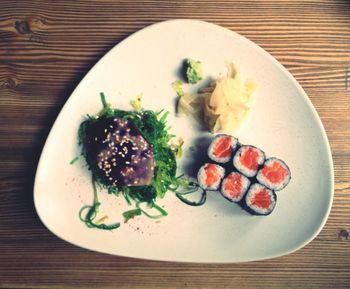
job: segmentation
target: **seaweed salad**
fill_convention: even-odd
[[[206,193],[202,192],[201,199],[197,202],[190,201],[184,196],[199,190],[199,185],[182,176],[176,176],[177,164],[176,158],[181,149],[181,144],[174,146],[169,143],[176,136],[170,133],[167,121],[168,112],[147,110],[140,108],[130,111],[113,108],[108,104],[103,93],[101,93],[102,109],[98,114],[92,116],[88,115],[79,127],[79,144],[82,150],[81,152],[85,159],[92,176],[94,199],[93,204],[82,208],[79,215],[81,220],[89,227],[110,230],[118,228],[121,223],[105,224],[100,221],[95,221],[100,205],[98,194],[98,189],[106,189],[109,194],[122,195],[128,204],[135,208],[122,213],[125,222],[138,215],[145,215],[151,218],[159,218],[167,215],[166,211],[156,203],[156,198],[163,198],[168,190],[174,192],[179,199],[189,205],[196,206],[202,205],[206,199]],[[150,214],[145,205],[159,213]]]

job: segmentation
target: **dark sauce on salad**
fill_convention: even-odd
[[[104,183],[115,187],[132,186],[142,186],[151,184],[154,173],[154,155],[152,146],[144,137],[139,129],[134,125],[132,121],[122,119],[117,117],[111,118],[102,117],[87,128],[86,135],[86,154],[89,165]]]

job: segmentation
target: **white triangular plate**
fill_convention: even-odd
[[[258,260],[280,256],[297,250],[312,240],[322,229],[330,212],[333,196],[333,167],[330,149],[323,126],[307,95],[291,74],[268,53],[249,40],[225,28],[213,24],[195,20],[171,20],[152,25],[135,33],[117,45],[96,64],[81,82],[69,98],[58,117],[49,135],[41,156],[36,175],[34,193],[35,206],[40,218],[49,230],[59,237],[75,245],[92,250],[116,255],[157,260],[196,262],[238,262]],[[81,152],[77,143],[78,127],[86,114],[96,114],[101,108],[99,93],[104,92],[112,106],[123,109],[131,109],[130,100],[143,93],[143,107],[154,110],[163,109],[170,111],[169,123],[175,135],[185,138],[185,155],[179,165],[179,173],[189,167],[193,159],[198,159],[198,155],[193,155],[190,146],[208,136],[188,117],[176,117],[174,111],[175,94],[170,84],[178,78],[178,70],[182,61],[186,56],[202,61],[206,75],[213,78],[226,72],[225,61],[234,62],[241,70],[242,76],[256,80],[258,86],[253,107],[249,116],[241,128],[235,135],[243,143],[255,145],[265,151],[267,155],[281,158],[289,165],[292,176],[290,184],[283,190],[277,193],[277,206],[272,214],[265,217],[249,215],[237,205],[227,201],[218,193],[209,193],[206,205],[199,207],[187,206],[169,192],[164,199],[157,201],[168,211],[168,216],[160,220],[149,219],[139,215],[113,232],[87,228],[78,218],[78,211],[85,205],[91,204],[93,197],[90,173],[82,157],[73,166],[68,163]],[[124,199],[101,192],[100,199],[102,203],[101,216],[108,215],[106,222],[123,221],[121,214],[127,207]]]

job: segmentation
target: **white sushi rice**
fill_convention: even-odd
[[[209,158],[216,162],[221,163],[226,163],[231,160],[232,156],[233,153],[237,146],[238,142],[238,140],[234,137],[229,135],[223,134],[219,134],[213,139],[209,147],[208,148],[208,154]],[[215,148],[218,143],[223,137],[230,137],[231,140],[232,154],[226,157],[218,157],[214,155]]]
[[[257,175],[257,178],[258,182],[264,185],[268,188],[272,190],[278,191],[284,189],[282,188],[286,187],[289,182],[291,178],[290,170],[289,169],[287,165],[281,160],[277,158],[270,158],[265,161],[263,168],[260,169]],[[273,163],[277,163],[276,162],[288,171],[288,173],[282,181],[277,183],[273,182],[263,175],[262,171],[264,167],[273,165]]]
[[[247,190],[250,185],[250,181],[248,178],[241,174],[237,172],[231,172],[223,181],[221,187],[221,192],[224,197],[229,200],[233,202],[240,202]],[[226,186],[227,182],[231,182],[231,180],[230,178],[234,176],[239,176],[241,181],[241,189],[238,196],[232,196],[230,193],[230,191],[225,189],[225,184]]]
[[[199,170],[197,176],[198,182],[201,188],[202,188],[205,190],[218,190],[218,189],[220,186],[221,181],[225,174],[225,169],[223,168],[219,165],[215,164],[205,163]],[[215,166],[217,174],[218,172],[220,176],[220,177],[213,185],[209,186],[207,186],[205,180],[206,182],[207,175],[206,170],[209,165],[211,165]]]
[[[265,155],[263,151],[253,146],[247,145],[242,145],[237,151],[234,156],[233,160],[233,164],[236,169],[243,174],[248,177],[254,177],[257,173],[259,166],[263,164],[265,160]],[[252,149],[258,153],[257,161],[258,165],[258,169],[251,169],[247,167],[241,162],[241,157],[250,149]]]
[[[246,206],[256,214],[261,215],[266,215],[270,214],[273,210],[276,204],[276,195],[270,190],[261,184],[255,183],[249,189],[245,197],[245,200]],[[269,207],[267,208],[263,208],[254,204],[253,203],[254,196],[260,192],[262,190],[266,190],[268,193],[271,199],[271,203]]]

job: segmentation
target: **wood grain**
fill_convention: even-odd
[[[14,1],[0,1],[0,287],[5,288],[227,288],[350,288],[350,35],[350,2],[345,0],[295,1],[291,0],[275,1],[159,1],[152,0],[124,1]],[[310,243],[302,249],[290,255],[265,261],[240,264],[203,264],[156,262],[105,255],[77,248],[55,237],[42,225],[35,212],[32,198],[35,169],[45,139],[59,111],[75,87],[91,67],[113,46],[132,33],[150,24],[171,18],[191,18],[209,21],[231,29],[247,37],[265,49],[286,66],[304,88],[319,114],[325,127],[331,145],[335,172],[335,191],[334,202],[330,216],[322,232]]]

